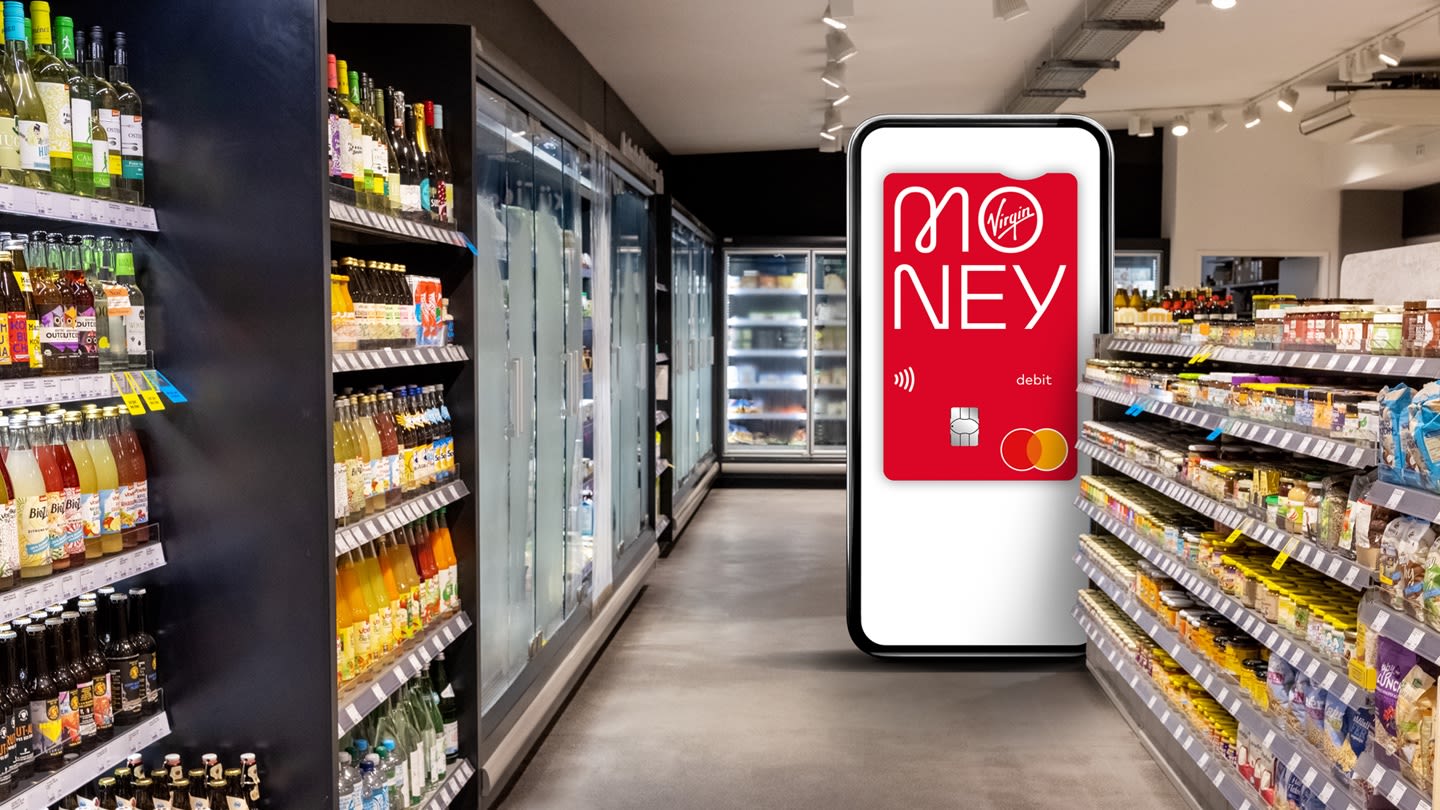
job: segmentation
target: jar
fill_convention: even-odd
[[[1440,299],[1430,299],[1425,302],[1424,318],[1421,322],[1421,333],[1416,335],[1416,340],[1422,351],[1423,356],[1430,357],[1440,357]]]
[[[1368,345],[1368,353],[1382,355],[1398,355],[1402,353],[1404,343],[1402,322],[1405,318],[1401,313],[1391,312],[1382,312],[1375,315],[1372,323]]]
[[[1284,334],[1284,311],[1278,308],[1270,309],[1261,309],[1257,307],[1254,316],[1254,342],[1257,347],[1272,348],[1279,348],[1283,342]]]
[[[1320,524],[1319,515],[1321,506],[1324,499],[1324,484],[1319,481],[1311,481],[1306,484],[1307,489],[1303,507],[1302,517],[1303,521],[1303,535],[1312,542],[1317,539]]]
[[[1374,317],[1374,313],[1362,310],[1345,310],[1339,316],[1339,327],[1334,349],[1339,352],[1358,353],[1366,351],[1370,337],[1371,328]]]
[[[1308,489],[1303,481],[1297,478],[1292,481],[1290,487],[1286,493],[1286,503],[1281,507],[1284,511],[1284,518],[1283,527],[1285,531],[1295,534],[1303,534],[1304,528],[1304,510],[1308,494]]]
[[[1403,303],[1402,324],[1402,346],[1401,353],[1407,356],[1423,356],[1423,350],[1421,346],[1425,317],[1425,301],[1407,301]]]
[[[1296,603],[1292,594],[1288,589],[1282,588],[1278,590],[1274,623],[1292,634],[1295,630]]]

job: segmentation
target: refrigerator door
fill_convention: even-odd
[[[844,457],[846,449],[847,414],[846,409],[847,359],[847,260],[844,251],[816,251],[814,257],[815,267],[811,317],[813,339],[811,383],[812,453],[821,457]]]
[[[810,332],[809,311],[811,260],[810,251],[732,250],[726,252],[726,434],[725,455],[729,458],[791,456],[802,458],[808,456]]]

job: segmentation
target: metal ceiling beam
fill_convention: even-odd
[[[1050,70],[1118,70],[1120,66],[1119,61],[1114,59],[1048,59],[1041,62],[1039,70],[1043,71]]]
[[[1136,19],[1089,19],[1082,22],[1082,29],[1092,31],[1158,32],[1165,30],[1165,24],[1162,20]]]

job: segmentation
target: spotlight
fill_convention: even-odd
[[[1236,6],[1236,0],[1210,0],[1210,4],[1215,8],[1222,10],[1228,10]]]
[[[843,88],[845,80],[845,67],[834,61],[828,61],[825,68],[820,78],[823,83],[832,88]]]
[[[823,153],[836,153],[841,151],[842,145],[836,136],[825,133],[821,133],[821,139],[819,142],[819,151]]]
[[[843,63],[855,55],[858,51],[850,37],[842,31],[832,29],[826,33],[827,60],[838,63]]]
[[[1129,116],[1127,131],[1127,134],[1131,136],[1138,136],[1140,125],[1140,115],[1133,114]]]
[[[849,93],[842,91],[842,94],[831,102],[831,107],[838,107],[847,102],[851,97]]]
[[[1027,0],[992,0],[993,17],[1003,21],[1009,21],[1024,15],[1030,11]]]
[[[1376,45],[1371,45],[1364,50],[1362,54],[1362,66],[1364,70],[1372,75],[1377,72],[1384,70],[1387,66],[1381,56],[1380,46]]]
[[[819,133],[820,137],[824,140],[829,141],[833,141],[837,140],[837,136],[834,134],[823,129]]]
[[[1208,124],[1212,132],[1218,134],[1228,127],[1228,122],[1222,110],[1212,110],[1208,117]]]
[[[1293,112],[1298,102],[1299,93],[1292,87],[1286,87],[1281,90],[1276,101],[1278,107],[1283,111],[1287,113]]]
[[[1138,122],[1136,136],[1144,138],[1154,136],[1154,129],[1153,124],[1150,118],[1145,116],[1140,116]]]
[[[1377,54],[1378,59],[1387,66],[1394,67],[1400,65],[1404,50],[1404,42],[1394,35],[1390,35],[1381,41]]]
[[[1244,108],[1242,112],[1242,118],[1245,128],[1250,129],[1261,124],[1262,114],[1258,105],[1252,103]]]
[[[1175,117],[1171,124],[1171,131],[1174,136],[1179,137],[1184,137],[1190,130],[1190,120],[1188,114],[1180,114]]]
[[[841,20],[832,13],[832,6],[828,3],[825,12],[821,19],[823,23],[832,28],[838,30],[843,30],[848,27],[846,23]]]
[[[822,134],[827,135],[842,129],[844,125],[838,108],[831,106],[825,109],[824,124],[822,130]]]

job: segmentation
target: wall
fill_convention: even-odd
[[[1175,141],[1174,180],[1165,191],[1173,210],[1170,234],[1172,249],[1171,282],[1176,285],[1199,284],[1202,255],[1321,256],[1325,289],[1333,291],[1338,276],[1341,192],[1326,181],[1324,145],[1301,137],[1289,122],[1272,119],[1250,131],[1235,123],[1219,135],[1201,131]]]
[[[582,117],[618,148],[623,132],[664,168],[669,154],[574,45],[531,0],[406,0],[329,0],[327,14],[331,22],[452,23],[472,25],[483,40],[503,53],[504,60],[519,68],[557,102]]]
[[[1341,259],[1350,254],[1401,246],[1405,238],[1402,225],[1404,202],[1409,196],[1409,192],[1386,190],[1342,190],[1341,201],[1339,252]]]

